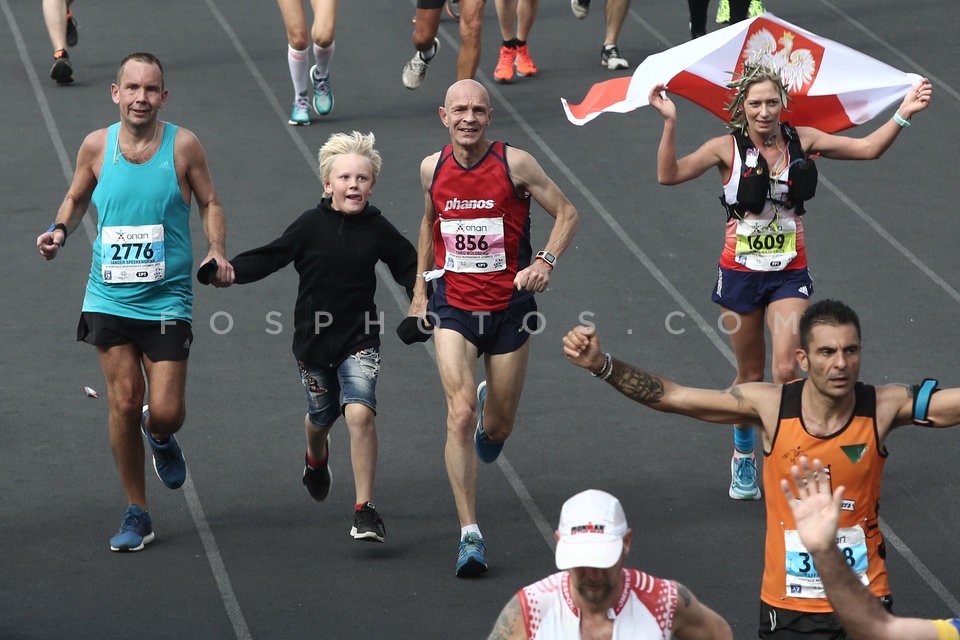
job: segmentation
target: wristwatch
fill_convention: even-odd
[[[535,259],[540,259],[547,263],[551,268],[555,267],[556,261],[557,260],[556,256],[549,252],[545,251],[539,251],[536,255]]]
[[[54,223],[49,227],[48,232],[52,232],[58,229],[62,230],[64,235],[63,239],[59,245],[61,248],[65,246],[65,242],[67,234],[67,228],[65,224],[61,223]]]

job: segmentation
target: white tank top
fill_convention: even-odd
[[[612,638],[616,640],[669,640],[672,636],[673,621],[677,603],[677,590],[675,582],[654,577],[638,570],[623,569],[622,589],[615,606],[608,610],[608,615],[614,622]],[[522,589],[518,593],[528,637],[532,640],[580,640],[580,618],[579,611],[571,596],[570,576],[568,572],[559,572]]]

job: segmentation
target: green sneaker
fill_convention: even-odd
[[[314,92],[312,104],[314,110],[317,114],[322,116],[330,113],[334,106],[334,97],[330,81],[329,74],[322,77],[318,75],[316,66],[312,66],[310,73],[311,80],[314,86]]]

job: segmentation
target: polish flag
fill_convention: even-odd
[[[669,93],[685,97],[727,122],[730,118],[724,107],[732,98],[732,91],[726,87],[733,74],[740,75],[745,62],[762,62],[779,70],[790,97],[786,119],[794,126],[809,126],[832,133],[865,123],[903,98],[909,88],[921,81],[921,76],[903,72],[841,44],[819,36],[778,18],[770,13],[740,22],[646,58],[630,76],[593,84],[582,103],[572,104],[561,98],[568,120],[577,125],[583,125],[604,112],[626,113],[648,104],[649,91],[657,84],[664,83]]]

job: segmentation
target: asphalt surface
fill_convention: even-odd
[[[319,198],[315,151],[332,131],[374,131],[385,163],[372,199],[414,243],[422,210],[418,163],[447,140],[435,112],[455,74],[456,24],[443,19],[440,51],[420,91],[403,89],[399,72],[411,53],[413,2],[341,3],[332,75],[337,107],[307,129],[285,124],[291,99],[283,27],[275,4],[250,1],[76,2],[81,42],[72,52],[76,83],[58,87],[49,79],[50,51],[39,3],[0,0],[0,140],[0,225],[9,249],[1,254],[0,428],[0,638],[483,638],[513,591],[553,571],[551,537],[563,500],[584,488],[602,488],[620,497],[635,533],[629,564],[681,581],[730,621],[737,638],[755,637],[762,563],[763,505],[727,499],[731,429],[655,413],[623,398],[562,358],[559,339],[585,312],[598,325],[605,349],[688,384],[720,388],[733,379],[732,357],[709,299],[723,229],[714,176],[672,188],[657,186],[655,165],[661,118],[651,110],[602,117],[582,128],[566,122],[559,97],[579,101],[591,84],[614,76],[598,64],[603,32],[601,2],[579,23],[565,2],[543,3],[530,43],[541,74],[506,86],[491,83],[499,39],[492,1],[486,10],[480,80],[489,87],[495,111],[489,135],[534,153],[582,214],[580,230],[539,302],[547,324],[536,340],[516,429],[498,462],[480,469],[479,519],[489,546],[490,573],[478,580],[454,578],[458,525],[442,459],[445,409],[430,345],[404,347],[392,332],[406,308],[396,288],[382,282],[377,300],[385,315],[384,366],[378,387],[380,451],[377,504],[388,526],[386,545],[359,544],[350,537],[353,495],[346,430],[341,421],[333,434],[334,485],[328,502],[315,504],[301,487],[303,397],[290,347],[297,274],[290,268],[256,284],[225,290],[197,287],[186,421],[180,436],[191,474],[182,491],[168,492],[150,472],[147,493],[158,541],[139,554],[114,554],[107,547],[125,506],[108,444],[106,391],[94,351],[73,339],[90,259],[91,225],[77,231],[54,263],[43,262],[34,241],[56,215],[84,135],[118,119],[108,91],[120,59],[130,51],[151,50],[164,62],[170,97],[161,117],[196,132],[202,142],[229,222],[228,253],[263,244]],[[950,163],[958,142],[960,71],[955,59],[960,5],[939,0],[866,0],[793,2],[767,0],[777,16],[935,82],[934,103],[878,162],[820,162],[821,185],[807,215],[807,243],[817,298],[838,297],[859,310],[864,330],[863,380],[919,383],[926,375],[956,387],[960,316],[956,220],[960,190]],[[960,432],[905,428],[890,437],[882,513],[897,613],[929,617],[960,615],[960,505],[955,464]],[[632,64],[688,38],[685,4],[636,2],[624,27],[619,47]],[[705,112],[681,100],[679,148],[684,153],[723,128]],[[534,214],[534,245],[545,243],[551,220],[539,209]],[[195,217],[196,258],[205,246]],[[84,385],[101,391],[99,400],[84,396]],[[279,334],[267,317],[281,312]],[[850,132],[862,136],[879,121]]]

